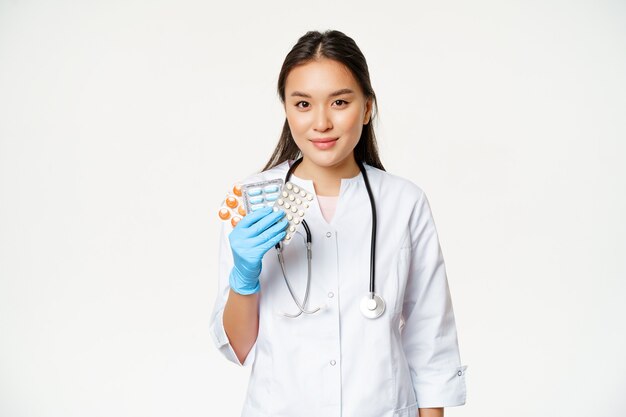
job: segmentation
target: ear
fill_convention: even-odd
[[[363,125],[367,125],[370,121],[372,112],[373,99],[371,97],[367,99],[366,104],[366,109],[363,120]]]

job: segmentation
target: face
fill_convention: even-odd
[[[285,110],[288,123],[296,144],[303,154],[303,163],[313,164],[319,167],[339,167],[345,164],[354,164],[353,151],[359,140],[364,125],[369,122],[372,104],[371,99],[366,99],[362,90],[349,69],[337,61],[323,58],[293,68],[287,77],[285,88]]]

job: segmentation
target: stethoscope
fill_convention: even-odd
[[[380,317],[383,313],[385,309],[385,303],[382,297],[375,293],[375,253],[376,231],[376,210],[373,196],[365,168],[361,162],[356,161],[362,174],[367,191],[371,206],[372,220],[370,260],[370,275],[369,292],[362,299],[360,305],[361,312],[366,318],[373,319]],[[287,277],[283,253],[282,243],[279,242],[276,246],[279,261],[285,282],[292,297],[299,310],[297,314],[281,313],[284,317],[295,318],[303,314],[313,314],[321,310],[321,306],[309,311],[307,306],[310,288],[311,274],[311,233],[308,225],[304,219],[302,223],[306,233],[305,243],[307,250],[307,283],[303,303],[298,299]],[[288,182],[295,168],[302,162],[302,157],[291,165],[285,177],[285,183]]]

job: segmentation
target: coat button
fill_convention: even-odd
[[[329,298],[333,298],[334,297],[334,293],[333,292],[329,292],[328,295]]]
[[[326,235],[327,238],[329,238],[333,235],[332,234],[331,232],[327,232]]]
[[[462,371],[458,371],[457,374],[458,376],[462,376]]]
[[[336,361],[335,360],[331,360],[330,363],[333,367],[334,366],[336,365]]]

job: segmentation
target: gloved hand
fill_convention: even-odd
[[[229,235],[229,239],[234,261],[234,266],[229,277],[230,287],[239,294],[247,295],[255,293],[260,290],[259,278],[262,265],[262,259],[266,252],[284,238],[286,234],[285,229],[289,222],[283,218],[286,214],[281,210],[275,212],[269,207],[265,207],[247,215],[240,221]]]

